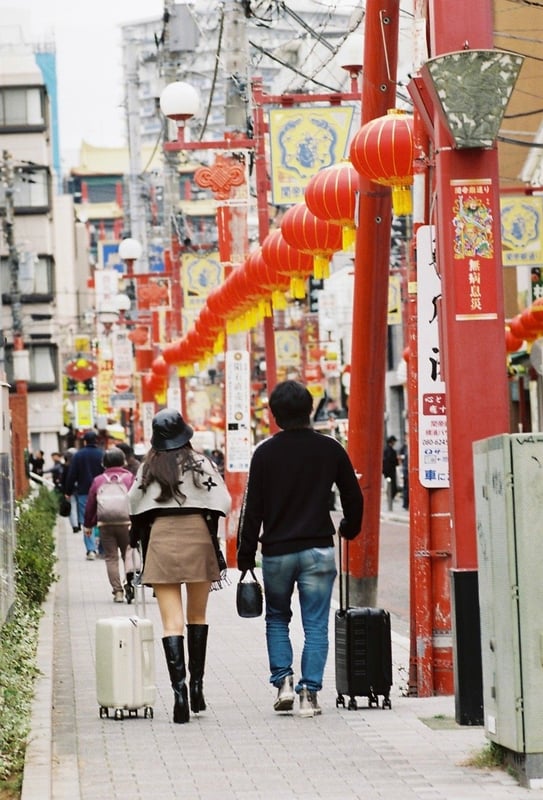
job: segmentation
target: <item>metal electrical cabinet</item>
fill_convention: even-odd
[[[488,739],[523,756],[524,772],[541,774],[543,763],[543,625],[543,433],[496,436],[473,444],[477,534],[485,731]],[[528,758],[527,754],[540,754]]]

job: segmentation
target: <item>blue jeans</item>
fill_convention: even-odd
[[[85,513],[85,508],[88,495],[76,494],[79,525],[83,526],[83,522]],[[95,530],[94,528],[91,536],[87,536],[83,533],[83,538],[85,546],[86,552],[97,552],[97,549],[95,535]]]
[[[304,685],[311,691],[319,691],[322,687],[323,675],[328,653],[328,629],[332,590],[337,573],[334,547],[324,548],[312,548],[295,553],[278,556],[262,556],[262,565],[266,606],[266,635],[270,672],[270,682],[277,687],[285,677],[292,674],[293,652],[289,634],[289,625],[292,617],[291,600],[294,588],[297,583],[304,636],[304,644],[301,661],[301,677],[295,688],[298,693]]]

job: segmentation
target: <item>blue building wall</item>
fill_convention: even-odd
[[[51,134],[53,167],[55,171],[57,193],[62,193],[62,177],[60,151],[59,116],[58,113],[58,86],[56,66],[56,51],[52,49],[45,51],[36,51],[35,54],[36,61],[42,73],[49,97],[50,101]]]

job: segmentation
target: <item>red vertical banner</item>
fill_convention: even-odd
[[[455,317],[458,321],[474,319],[497,319],[497,296],[495,276],[495,246],[493,230],[492,183],[490,179],[465,180],[456,179],[451,181],[451,220],[454,231],[453,246],[455,296]]]

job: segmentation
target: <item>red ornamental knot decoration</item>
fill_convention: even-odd
[[[201,187],[211,189],[216,199],[227,199],[230,195],[231,189],[236,186],[241,186],[245,181],[245,168],[235,159],[230,156],[217,155],[213,166],[209,167],[202,167],[196,170],[194,177],[196,184]]]
[[[71,360],[67,363],[65,369],[65,373],[70,379],[82,382],[86,380],[94,378],[98,373],[98,366],[95,362],[84,357]]]

